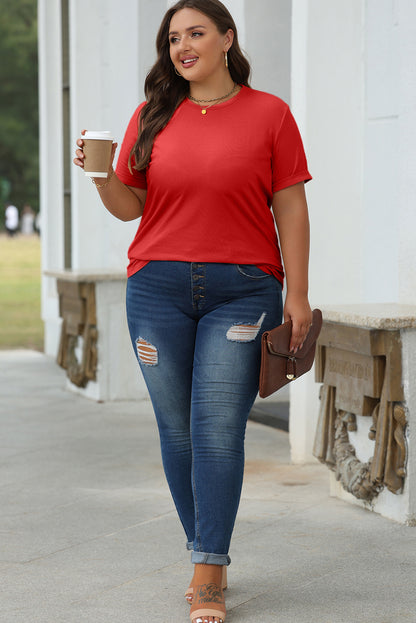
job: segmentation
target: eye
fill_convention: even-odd
[[[180,38],[176,37],[172,36],[170,39],[170,44],[175,44],[179,39]]]
[[[196,38],[203,35],[203,33],[198,31],[194,31],[193,33],[192,31],[192,37],[195,38]]]

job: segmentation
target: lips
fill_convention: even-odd
[[[193,67],[196,63],[198,61],[198,57],[188,57],[190,58],[181,59],[181,63],[182,67],[187,68]]]

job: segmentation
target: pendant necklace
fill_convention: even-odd
[[[225,95],[221,97],[212,99],[197,99],[188,94],[188,99],[196,103],[200,104],[204,103],[204,107],[203,105],[201,111],[202,116],[207,114],[207,109],[212,106],[216,103],[224,100],[229,97],[234,93],[238,86],[235,82],[231,91]]]

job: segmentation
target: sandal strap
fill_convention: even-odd
[[[224,611],[217,610],[209,608],[210,609],[202,609],[196,610],[190,614],[191,621],[193,621],[199,618],[203,619],[209,617],[216,617],[220,619],[225,620],[226,614]]]

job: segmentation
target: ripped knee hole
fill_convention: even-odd
[[[141,337],[136,340],[136,346],[138,357],[141,362],[146,365],[155,366],[158,364],[158,351],[156,347]]]
[[[260,330],[266,316],[266,313],[264,312],[259,319],[256,324],[238,324],[234,325],[228,330],[227,335],[227,339],[231,341],[246,342],[250,342],[255,340]]]

